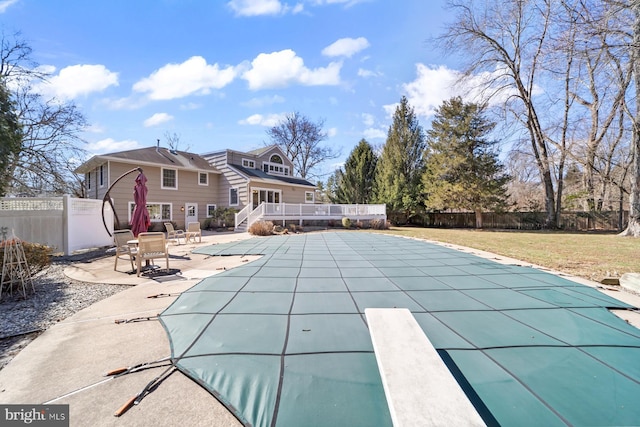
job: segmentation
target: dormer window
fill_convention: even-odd
[[[275,154],[270,157],[270,162],[263,162],[263,171],[269,174],[290,176],[290,169],[288,166],[284,166],[282,157],[276,154]]]
[[[242,166],[248,168],[255,169],[255,161],[250,159],[242,159]]]

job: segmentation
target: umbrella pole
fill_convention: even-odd
[[[111,207],[115,218],[117,227],[120,228],[120,223],[117,214],[110,197],[110,192],[115,185],[122,179],[126,176],[132,173],[136,172],[143,173],[143,168],[138,167],[126,172],[116,179],[109,187],[103,198],[102,209],[102,218],[103,224],[106,230],[110,237],[113,237],[113,235],[110,231],[106,223],[104,212],[104,208],[107,201]]]

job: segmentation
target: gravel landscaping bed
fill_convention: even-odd
[[[54,324],[95,303],[128,288],[128,285],[101,284],[81,282],[69,278],[64,275],[64,268],[73,263],[80,262],[88,262],[92,260],[107,256],[104,249],[76,255],[54,257],[50,266],[32,278],[35,293],[30,295],[25,299],[15,293],[12,297],[4,294],[0,306],[0,370],[27,345],[40,334]]]

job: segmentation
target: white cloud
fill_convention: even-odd
[[[356,53],[370,46],[370,45],[367,39],[363,37],[356,38],[358,39],[350,38],[343,38],[336,41],[323,49],[321,53],[325,56],[334,57],[351,57]]]
[[[382,73],[361,68],[359,69],[358,70],[357,75],[364,78],[377,77],[382,76]]]
[[[399,103],[395,103],[393,104],[383,105],[383,108],[387,115],[387,117],[392,118],[394,114],[396,109],[399,105]],[[411,102],[409,99],[408,99],[411,106],[415,107]],[[416,113],[417,115],[417,110]]]
[[[50,76],[47,81],[37,84],[35,89],[43,95],[54,97],[65,100],[74,98],[96,92],[101,92],[111,86],[118,86],[118,74],[110,71],[103,65],[74,65],[63,68],[57,75]],[[45,67],[41,70],[52,71],[56,69],[52,67]]]
[[[232,0],[227,3],[227,6],[235,12],[236,16],[246,16],[281,15],[288,13],[296,14],[301,13],[304,9],[304,3],[298,3],[292,7],[285,3],[283,3],[279,0]]]
[[[87,144],[86,149],[90,152],[96,154],[113,152],[129,150],[139,148],[139,145],[137,141],[131,140],[116,141],[112,138],[108,138],[96,142]]]
[[[415,80],[403,85],[409,104],[414,107],[416,115],[424,117],[431,117],[437,108],[446,100],[459,96],[466,102],[482,103],[486,101],[486,94],[482,90],[492,83],[494,87],[505,87],[507,88],[494,92],[489,105],[493,105],[505,102],[515,91],[510,87],[502,84],[505,72],[499,68],[492,72],[485,72],[467,77],[462,81],[460,72],[450,69],[443,65],[436,67],[430,67],[420,63],[415,65],[417,76]],[[396,104],[384,107],[388,113],[393,114]],[[539,88],[534,88],[534,95],[542,92]]]
[[[298,57],[293,50],[287,49],[278,52],[274,52],[267,54],[263,53],[258,55],[251,63],[251,68],[242,75],[242,78],[248,81],[250,89],[256,90],[270,88],[281,88],[296,83],[309,86],[322,85],[336,85],[340,83],[340,71],[342,66],[342,62],[332,62],[326,67],[322,67],[314,69],[310,69],[305,66],[302,58]]]
[[[279,95],[274,95],[272,96],[268,96],[256,98],[253,98],[246,102],[241,105],[252,108],[260,108],[278,103],[283,103],[286,99]]]
[[[0,13],[4,13],[10,6],[18,2],[20,0],[2,0],[4,1],[0,1]]]
[[[101,125],[97,124],[92,124],[88,126],[87,126],[83,129],[85,132],[94,133],[104,133],[106,129]]]
[[[218,64],[209,65],[202,56],[194,56],[180,64],[168,64],[157,70],[148,77],[136,82],[132,89],[137,92],[148,93],[149,98],[155,100],[167,100],[185,97],[192,94],[209,94],[211,89],[219,89],[231,83],[237,74],[237,69],[231,66],[221,69]]]
[[[239,121],[238,123],[242,125],[258,125],[262,126],[271,127],[275,126],[281,122],[287,117],[285,113],[280,114],[271,114],[267,115],[257,114],[252,115],[245,119]]]
[[[416,65],[417,78],[413,81],[402,86],[406,93],[408,102],[414,109],[416,115],[424,117],[430,117],[435,113],[435,109],[439,107],[443,101],[462,93],[457,89],[455,84],[460,75],[457,71],[450,69],[443,65],[433,68],[420,64]]]
[[[362,2],[371,1],[369,0],[313,0],[313,4],[318,6],[322,5],[339,4],[344,4],[347,8]]]
[[[144,121],[144,123],[143,123],[145,127],[152,127],[170,121],[174,119],[174,117],[166,113],[156,113]]]
[[[375,123],[374,116],[371,114],[366,113],[362,113],[363,124],[366,126],[371,127]]]
[[[182,104],[178,107],[182,110],[188,111],[190,110],[194,110],[198,109],[202,107],[202,104],[200,104],[192,102],[189,102],[185,104]]]
[[[120,98],[106,98],[101,100],[100,103],[110,110],[133,110],[138,109],[148,104],[150,102],[139,95]]]
[[[275,15],[283,13],[286,7],[278,0],[231,0],[226,4],[239,16],[248,16],[271,15]]]
[[[368,140],[375,139],[385,139],[387,136],[387,131],[383,129],[377,128],[367,128],[363,133],[364,138]]]
[[[336,128],[329,128],[327,132],[327,135],[329,138],[334,137],[338,134],[338,129]]]
[[[302,13],[305,7],[305,3],[301,1],[292,6],[279,0],[229,0],[226,5],[238,16],[249,17],[271,15],[271,16],[284,15],[288,13],[295,14]],[[347,8],[359,3],[372,0],[307,0],[305,1],[313,6],[320,6],[336,4],[342,4]]]

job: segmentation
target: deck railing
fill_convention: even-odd
[[[306,220],[337,220],[347,217],[352,220],[369,220],[378,218],[386,221],[386,205],[382,204],[377,205],[369,204],[301,204],[279,203],[261,203],[258,207],[249,213],[245,213],[246,207],[236,216],[236,227],[241,226],[245,218],[247,227],[259,220],[297,220],[301,221]]]

